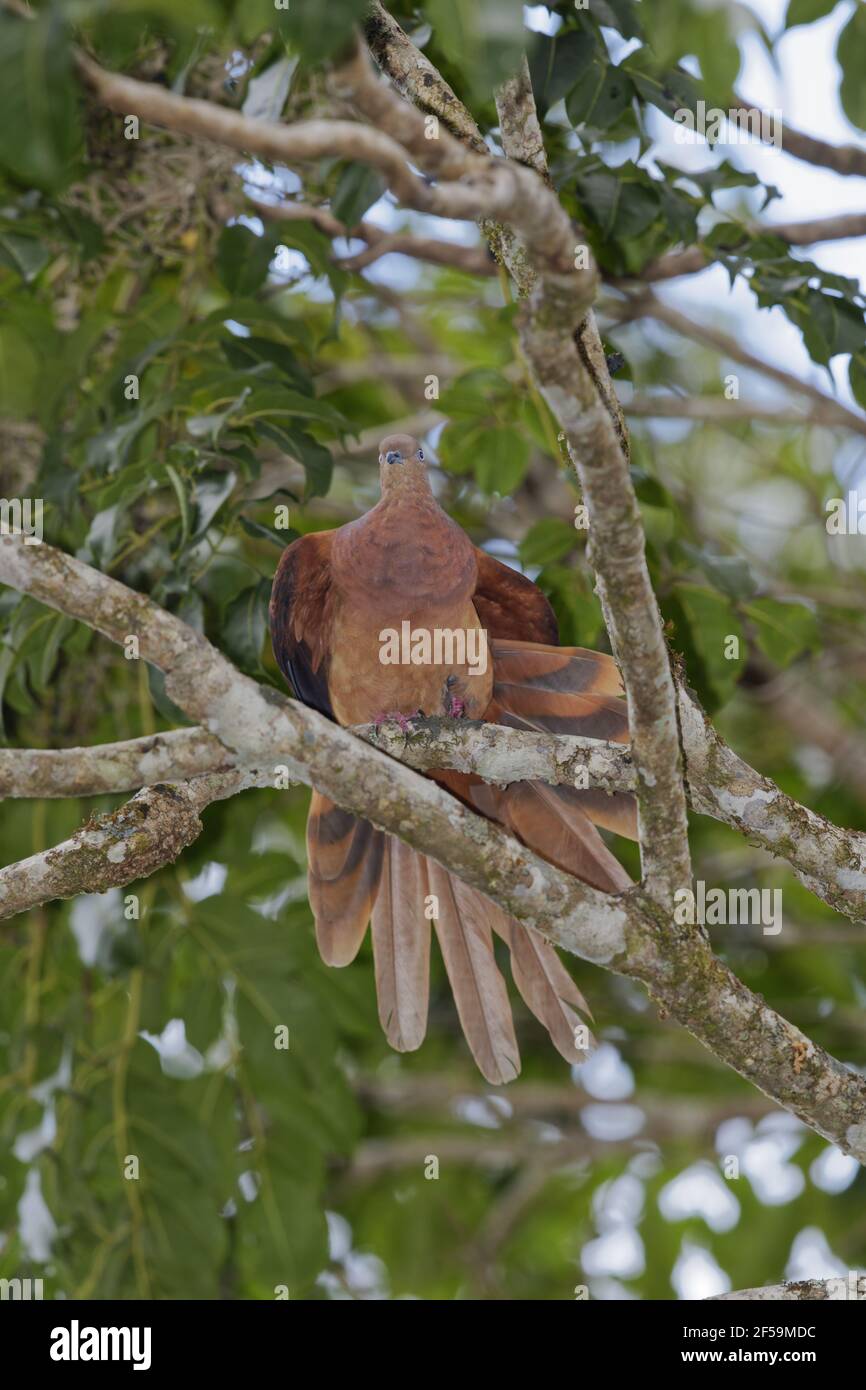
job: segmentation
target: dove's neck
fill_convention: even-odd
[[[428,498],[432,496],[425,464],[414,459],[402,464],[380,463],[380,483],[382,498],[397,496],[408,498],[416,494],[419,498]]]
[[[354,601],[361,599],[370,607],[403,610],[416,606],[420,609],[429,603],[462,606],[475,587],[477,566],[474,549],[466,533],[440,508],[429,487],[421,465],[394,465],[385,465],[393,474],[415,473],[383,488],[382,499],[369,513],[336,531],[331,552],[332,572],[337,588]]]

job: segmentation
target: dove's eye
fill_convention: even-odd
[[[417,452],[419,460],[423,460],[424,458],[424,454],[423,449],[419,448]]]

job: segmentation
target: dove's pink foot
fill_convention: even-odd
[[[409,733],[412,729],[412,720],[421,717],[421,710],[416,710],[407,714],[397,711],[378,714],[373,721],[375,728],[379,729],[384,723],[391,722],[397,723],[404,734]]]
[[[447,715],[452,718],[462,718],[465,714],[465,702],[457,696],[449,696],[446,709]]]

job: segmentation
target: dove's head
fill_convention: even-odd
[[[379,447],[380,482],[383,495],[396,489],[419,488],[429,491],[424,450],[413,436],[402,434],[389,435],[381,441]]]

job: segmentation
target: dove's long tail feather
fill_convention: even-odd
[[[589,1036],[576,1009],[589,1013],[585,1000],[551,945],[536,931],[497,911],[492,920],[493,928],[509,946],[513,979],[526,1005],[548,1032],[556,1048],[568,1063],[585,1060]]]
[[[438,900],[435,927],[463,1031],[479,1069],[490,1083],[498,1084],[512,1080],[520,1072],[520,1059],[506,987],[494,957],[491,921],[498,910],[479,894],[455,878],[433,860],[427,860],[430,890]]]
[[[356,818],[319,793],[313,790],[307,824],[308,889],[320,953],[326,963],[337,966],[347,965],[355,958],[363,940],[380,884],[385,836],[368,822]]]
[[[380,888],[372,914],[372,936],[379,1015],[383,1029],[392,1047],[399,1051],[412,1051],[419,1047],[425,1036],[429,994],[430,922],[425,916],[425,899],[428,893],[427,860],[398,839],[388,836],[386,840]]]

